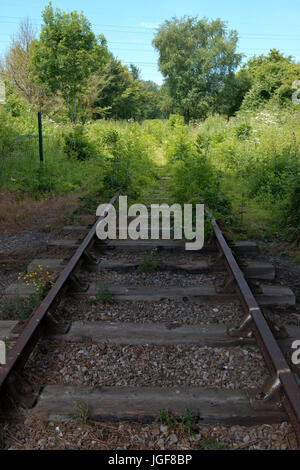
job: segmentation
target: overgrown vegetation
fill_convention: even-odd
[[[294,83],[300,76],[300,65],[273,48],[268,54],[252,58],[236,73],[241,57],[236,51],[238,37],[236,31],[229,31],[224,22],[186,17],[167,21],[158,29],[154,44],[160,54],[159,66],[166,79],[163,87],[141,80],[137,66],[125,66],[110,53],[104,36],[96,37],[88,20],[78,12],[64,13],[49,4],[44,11],[40,38],[28,21],[21,24],[18,35],[13,39],[1,70],[6,86],[6,104],[0,106],[0,190],[20,200],[26,197],[37,199],[69,193],[78,193],[83,209],[93,214],[101,199],[108,200],[120,187],[131,201],[143,201],[158,177],[155,166],[165,166],[162,174],[171,176],[170,202],[195,204],[204,201],[218,218],[225,220],[237,237],[242,239],[248,236],[265,240],[272,238],[284,242],[300,242],[299,99]],[[45,163],[39,163],[36,110],[43,110],[44,147]],[[219,69],[221,49],[226,67]],[[153,269],[152,264],[146,259],[144,269]]]
[[[25,298],[18,297],[11,299],[0,299],[0,320],[19,320],[23,321],[27,319],[35,309],[39,306],[41,301],[43,297],[39,292],[32,294]]]

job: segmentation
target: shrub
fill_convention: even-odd
[[[85,135],[83,126],[75,126],[72,130],[67,136],[66,134],[65,141],[64,150],[66,154],[69,158],[74,158],[78,160],[82,161],[86,160],[90,158],[95,154],[95,150],[88,139]]]
[[[250,124],[246,123],[242,123],[242,124],[235,128],[235,133],[236,137],[240,140],[245,140],[249,138],[251,134],[252,128]]]

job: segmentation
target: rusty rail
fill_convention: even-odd
[[[47,328],[47,320],[49,320],[49,314],[53,308],[57,305],[58,300],[63,293],[68,289],[68,285],[72,277],[83,261],[84,256],[93,245],[96,239],[96,229],[99,223],[104,220],[109,210],[109,206],[114,204],[120,192],[119,190],[112,198],[102,216],[98,217],[95,223],[61,273],[53,286],[37,309],[33,313],[31,319],[18,338],[15,345],[8,355],[6,364],[1,367],[0,382],[0,395],[2,395],[8,380],[13,374],[19,372],[24,366],[37,343],[44,333]]]
[[[252,402],[253,406],[267,407],[271,400],[275,398],[274,405],[283,404],[294,428],[299,444],[300,442],[300,390],[295,377],[288,364],[256,300],[242,272],[215,219],[207,209],[206,212],[210,218],[219,251],[224,261],[232,280],[234,283],[246,313],[246,316],[239,329],[232,330],[232,334],[236,336],[250,336],[254,334],[265,360],[271,375],[271,380],[260,402],[252,398]]]

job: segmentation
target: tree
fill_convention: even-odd
[[[251,88],[251,81],[249,76],[244,70],[240,70],[237,74],[230,77],[227,81],[223,89],[223,92],[220,94],[216,104],[216,107],[219,113],[226,115],[228,119],[237,112],[240,108],[242,104],[246,94]]]
[[[248,75],[251,87],[243,102],[243,107],[254,109],[264,105],[270,101],[277,101],[280,105],[290,103],[292,103],[292,96],[293,90],[292,85],[295,80],[299,79],[300,73],[300,64],[296,64],[293,60],[291,56],[285,56],[275,49],[271,49],[268,55],[253,56],[243,67],[239,74],[243,73]]]
[[[38,81],[45,84],[49,93],[55,93],[59,91],[65,101],[69,111],[69,115],[72,121],[76,123],[77,111],[77,102],[79,97],[87,83],[88,77],[107,60],[108,56],[107,48],[105,39],[102,35],[97,39],[92,31],[89,21],[82,15],[74,11],[69,14],[61,12],[58,8],[54,11],[50,2],[43,12],[43,18],[44,24],[41,31],[40,40],[35,42],[32,55],[33,69]]]
[[[94,98],[90,104],[94,117],[102,117],[118,119],[135,119],[139,120],[147,117],[151,117],[151,105],[155,107],[153,85],[152,87],[144,81],[138,79],[137,73],[135,73],[138,69],[131,66],[131,71],[118,60],[111,55],[110,59],[105,66],[97,71],[90,81],[88,89],[88,95]]]
[[[136,80],[140,80],[140,73],[141,73],[139,68],[135,65],[131,63],[129,67],[129,69],[135,81]]]
[[[235,31],[228,31],[224,22],[217,20],[209,22],[206,18],[199,20],[195,17],[185,17],[180,19],[174,18],[170,21],[166,21],[159,29],[153,43],[155,47],[159,52],[159,68],[164,76],[172,102],[173,107],[183,114],[187,124],[191,118],[205,117],[209,110],[218,111],[217,106],[219,98],[227,84],[232,78],[237,67],[241,61],[242,55],[236,52],[238,38]]]
[[[40,109],[44,103],[45,95],[44,90],[42,86],[36,84],[32,78],[31,69],[30,71],[32,46],[37,34],[36,28],[32,25],[28,19],[26,19],[20,23],[18,34],[12,39],[9,50],[5,58],[4,76],[27,101],[30,106],[36,105]]]

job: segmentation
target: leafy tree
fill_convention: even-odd
[[[153,81],[141,81],[141,84],[144,88],[147,95],[147,101],[144,107],[144,119],[159,119],[163,117],[163,112],[161,104],[161,87]]]
[[[159,29],[153,43],[160,55],[159,60],[159,68],[166,79],[166,83],[174,108],[183,114],[187,124],[191,118],[205,117],[209,110],[218,111],[217,106],[219,102],[219,98],[228,82],[233,78],[235,70],[241,61],[242,55],[236,52],[237,40],[237,33],[233,31],[228,31],[224,22],[217,20],[209,22],[206,18],[199,20],[195,17],[185,17],[181,19],[174,18],[170,21],[166,21]]]
[[[139,68],[135,65],[134,64],[130,64],[129,69],[134,79],[135,80],[139,80],[140,78],[140,73],[141,73]]]
[[[242,104],[246,94],[251,88],[251,82],[250,78],[244,70],[240,70],[236,75],[232,75],[227,81],[223,89],[223,92],[219,95],[217,100],[216,107],[219,113],[227,116],[228,118],[236,113],[240,108]]]
[[[110,59],[104,67],[97,72],[90,82],[90,87],[87,89],[93,90],[93,96],[92,111],[93,117],[107,117],[117,119],[142,119],[147,117],[151,117],[152,106],[155,108],[153,101],[156,96],[156,91],[154,92],[153,86],[146,82],[139,80],[136,73],[138,70],[131,67],[131,71],[118,60],[111,55]]]
[[[276,100],[281,104],[291,103],[291,97],[293,92],[292,85],[293,81],[300,78],[300,64],[296,64],[293,60],[291,56],[286,57],[275,49],[271,49],[268,55],[255,56],[247,62],[239,73],[247,74],[251,84],[251,88],[246,95],[243,103],[243,107],[253,109],[264,105],[271,100]]]
[[[89,21],[82,15],[74,11],[69,14],[61,12],[58,8],[54,12],[51,3],[45,9],[43,13],[44,24],[41,31],[40,40],[34,44],[32,59],[35,74],[39,82],[46,84],[47,88],[50,93],[60,92],[67,105],[71,120],[75,123],[77,114],[77,104],[78,98],[83,91],[86,85],[88,77],[107,60],[108,56],[106,42],[103,36],[97,38],[92,31]]]

